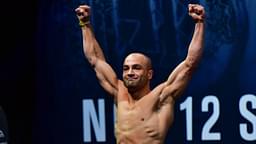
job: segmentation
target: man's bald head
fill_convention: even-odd
[[[129,92],[134,92],[139,91],[143,89],[146,90],[150,89],[150,80],[152,79],[153,73],[151,61],[149,57],[142,53],[139,53],[135,52],[137,53],[132,53],[128,55],[125,59],[123,63],[123,78],[125,86],[128,88]]]
[[[152,69],[152,63],[150,58],[144,54],[142,53],[136,52],[132,52],[134,53],[129,53],[131,54],[127,55],[124,61],[124,64],[129,61],[132,60],[138,61],[140,62],[148,68],[146,69]]]

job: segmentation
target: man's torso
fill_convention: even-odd
[[[160,86],[145,96],[140,99],[141,100],[135,101],[131,100],[131,97],[125,88],[122,85],[119,91],[117,99],[116,121],[115,130],[117,142],[119,144],[125,143],[126,144],[132,143],[133,144],[137,144],[135,143],[141,144],[145,143],[146,144],[150,143],[151,144],[158,144],[163,142],[165,136],[171,122],[167,120],[161,119],[161,104],[159,100],[159,97],[161,93],[162,88]],[[165,111],[167,117],[173,117],[172,110]]]

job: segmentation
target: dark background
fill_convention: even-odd
[[[37,12],[37,1],[1,1],[1,37],[0,60],[0,105],[5,112],[8,123],[8,127],[9,141],[10,144],[27,144],[32,143],[32,126],[35,107],[35,83],[36,79],[35,74],[35,64],[36,66],[35,52],[36,48],[35,43],[36,26]]]
[[[129,52],[135,50],[144,51],[152,58],[156,74],[152,84],[154,86],[165,79],[169,73],[184,57],[192,34],[193,24],[188,17],[183,15],[186,11],[182,3],[175,4],[170,0],[159,1],[154,4],[158,10],[153,12],[151,1],[124,0],[119,2],[118,9],[118,16],[114,15],[112,0],[95,0],[81,1],[59,0],[53,1],[45,0],[37,1],[16,1],[4,2],[1,11],[1,22],[0,75],[0,106],[4,109],[8,122],[10,144],[49,144],[54,143],[59,144],[82,143],[82,113],[81,103],[83,99],[92,99],[105,98],[107,113],[112,113],[112,102],[98,84],[94,74],[85,60],[82,51],[80,30],[73,10],[80,4],[93,1],[95,33],[109,61],[120,77],[121,59]],[[238,109],[238,102],[240,97],[245,94],[256,94],[255,79],[256,66],[255,53],[255,17],[255,2],[234,0],[224,1],[217,0],[209,1],[205,0],[203,4],[206,6],[209,17],[207,27],[206,49],[204,53],[203,61],[184,95],[194,97],[194,139],[194,143],[200,143],[201,127],[209,117],[207,114],[202,114],[200,107],[201,101],[206,95],[215,95],[220,99],[221,109],[221,115],[213,130],[223,132],[222,142],[227,143],[247,143],[241,139],[238,130],[239,123],[247,121],[240,116]],[[185,139],[184,112],[179,112],[179,103],[184,102],[185,96],[177,102],[175,122],[167,138],[167,142],[184,143]],[[108,134],[113,132],[112,125],[112,118],[107,117],[107,142],[113,143],[115,137]],[[157,24],[152,24],[151,17],[155,13]],[[175,15],[181,18],[175,19]],[[255,110],[249,109],[255,114]]]

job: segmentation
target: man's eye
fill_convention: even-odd
[[[141,69],[141,66],[135,66],[134,69],[138,69],[137,70]]]
[[[127,67],[123,67],[123,70],[128,70],[128,68]]]

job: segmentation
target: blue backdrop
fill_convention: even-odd
[[[195,25],[187,13],[187,3],[201,3],[206,9],[206,24],[205,47],[203,58],[193,78],[181,99],[177,101],[175,108],[175,120],[167,136],[166,143],[250,143],[256,143],[256,48],[256,16],[256,1],[250,0],[200,0],[196,1],[174,0],[90,0],[79,1],[61,0],[49,1],[43,0],[38,3],[39,11],[37,33],[37,48],[36,52],[37,64],[37,92],[36,115],[33,138],[35,144],[54,144],[115,143],[114,130],[114,106],[112,100],[99,85],[94,72],[84,57],[82,49],[82,36],[74,10],[81,4],[89,4],[92,8],[92,21],[96,37],[100,44],[109,62],[120,78],[122,70],[122,60],[127,53],[135,50],[147,53],[152,59],[155,72],[152,84],[152,88],[167,79],[169,73],[185,58]]]

